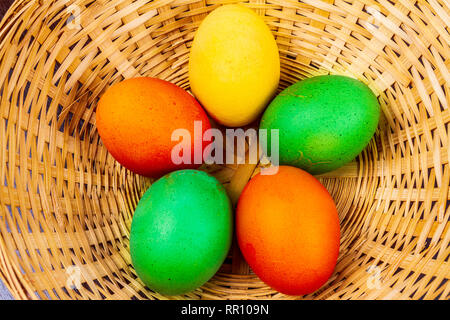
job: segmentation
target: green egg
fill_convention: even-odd
[[[179,170],[166,175],[154,183],[146,192],[138,204],[132,222],[130,238],[130,250],[133,265],[140,279],[151,289],[164,295],[175,295],[187,293],[201,286],[217,272],[227,255],[232,241],[232,208],[224,187],[213,177],[204,172],[196,170]]]
[[[271,152],[270,129],[279,129],[279,156],[280,164],[296,166],[314,174],[319,174],[334,170],[353,160],[367,145],[374,134],[380,117],[380,109],[378,101],[372,91],[362,82],[349,77],[333,75],[326,75],[309,78],[298,82],[285,89],[272,101],[264,113],[259,128],[268,130],[268,140],[266,151],[270,156]]]

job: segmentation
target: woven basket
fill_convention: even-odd
[[[151,181],[131,173],[116,163],[101,143],[95,125],[95,109],[98,98],[108,86],[125,78],[147,76],[162,78],[188,89],[187,63],[193,36],[203,18],[211,11],[229,0],[126,0],[68,1],[18,0],[13,4],[0,25],[0,277],[17,299],[165,299],[144,286],[131,266],[129,251],[129,231],[134,208]],[[281,60],[281,89],[303,78],[321,74],[342,74],[357,78],[368,84],[378,97],[383,112],[374,140],[355,161],[336,171],[318,177],[335,199],[341,223],[340,256],[333,276],[320,290],[306,297],[291,297],[280,294],[261,282],[244,261],[235,244],[219,272],[200,289],[178,298],[199,299],[326,299],[450,299],[449,181],[450,177],[449,34],[450,9],[446,0],[379,0],[313,0],[252,0],[244,3],[263,17],[278,42]],[[246,164],[237,166],[204,166],[205,170],[216,176],[226,187],[234,204],[248,179],[259,171],[258,166]]]

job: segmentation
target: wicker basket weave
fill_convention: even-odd
[[[0,277],[17,299],[95,299],[166,298],[144,287],[131,265],[128,247],[132,213],[140,197],[151,182],[124,169],[106,152],[96,130],[94,112],[98,98],[111,83],[135,76],[151,76],[169,80],[188,90],[187,65],[191,43],[196,29],[207,13],[229,0],[96,0],[18,0],[13,4],[0,25],[0,259]],[[320,290],[304,298],[333,299],[450,299],[449,228],[450,204],[450,112],[449,107],[450,7],[446,0],[401,0],[397,1],[345,0],[252,0],[244,3],[260,14],[273,32],[280,49],[282,71],[280,90],[300,79],[320,74],[344,74],[363,80],[377,94],[383,113],[375,138],[355,161],[334,172],[319,177],[333,196],[338,208],[342,232],[340,256],[333,276]],[[276,292],[264,284],[251,271],[234,245],[220,272],[200,289],[178,298],[199,299],[295,299]],[[250,177],[259,171],[256,165],[224,166],[214,165],[203,168],[224,183],[234,203]]]

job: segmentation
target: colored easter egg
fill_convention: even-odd
[[[153,184],[146,192],[138,204],[132,220],[130,239],[130,248],[132,263],[140,279],[150,288],[162,294],[175,295],[186,293],[199,287],[207,281],[216,273],[223,262],[230,248],[232,237],[232,211],[230,202],[223,186],[213,177],[204,172],[195,170],[179,170],[164,176]]]
[[[313,77],[297,82],[280,93],[270,104],[264,113],[261,121],[260,128],[265,129],[279,129],[279,156],[280,164],[291,165],[304,169],[313,174],[319,174],[336,169],[353,160],[367,145],[374,134],[380,117],[380,109],[377,99],[370,89],[363,82],[344,76],[326,75]],[[270,142],[266,151],[270,154]]]
[[[271,32],[260,16],[250,9],[240,5],[224,5],[211,12],[202,22],[195,35],[190,53],[189,66],[189,78],[191,88],[195,96],[211,116],[220,123],[227,126],[240,126],[248,124],[257,118],[273,97],[278,85],[280,73],[280,63],[277,45]]]
[[[109,87],[98,102],[96,116],[96,125],[103,144],[116,160],[131,171],[146,176],[157,177],[174,170],[188,168],[196,168],[202,163],[194,158],[194,151],[201,149],[200,154],[207,144],[202,139],[203,134],[210,126],[208,117],[196,99],[184,90],[172,83],[159,79],[147,77],[140,77],[122,81]],[[179,142],[178,140],[172,141],[172,133],[178,129],[185,130],[191,137],[188,148],[186,144],[186,150],[191,151],[188,159],[182,163],[174,162],[172,158],[172,150]],[[199,134],[195,135],[194,130],[196,122]]]
[[[290,295],[301,295],[311,293],[320,288],[331,276],[335,267],[339,251],[340,239],[340,231],[338,215],[333,199],[319,181],[307,172],[297,168],[288,166],[280,166],[278,172],[273,175],[257,175],[248,182],[239,199],[236,214],[236,229],[239,246],[245,259],[254,272],[267,284],[279,292]]]

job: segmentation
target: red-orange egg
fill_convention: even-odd
[[[340,237],[340,229],[338,216],[334,201],[326,189],[315,177],[300,169],[287,166],[280,166],[278,173],[271,175],[257,175],[246,185],[239,199],[236,215],[236,223],[238,242],[244,257],[252,269],[263,281],[276,290],[289,295],[301,295],[311,293],[320,288],[331,276],[335,267],[339,251]]]
[[[148,77],[141,77],[122,81],[108,88],[101,98],[97,106],[96,121],[97,128],[103,143],[116,160],[131,171],[146,176],[157,177],[174,170],[200,167],[200,163],[194,163],[194,152],[202,153],[206,144],[202,138],[205,131],[211,127],[206,114],[195,98],[181,88],[167,81]],[[172,148],[182,140],[172,141],[172,133],[177,129],[183,129],[190,133],[190,160],[177,164],[172,160]],[[201,125],[201,130],[195,134],[194,121]],[[195,150],[194,145],[201,146],[201,151]]]

